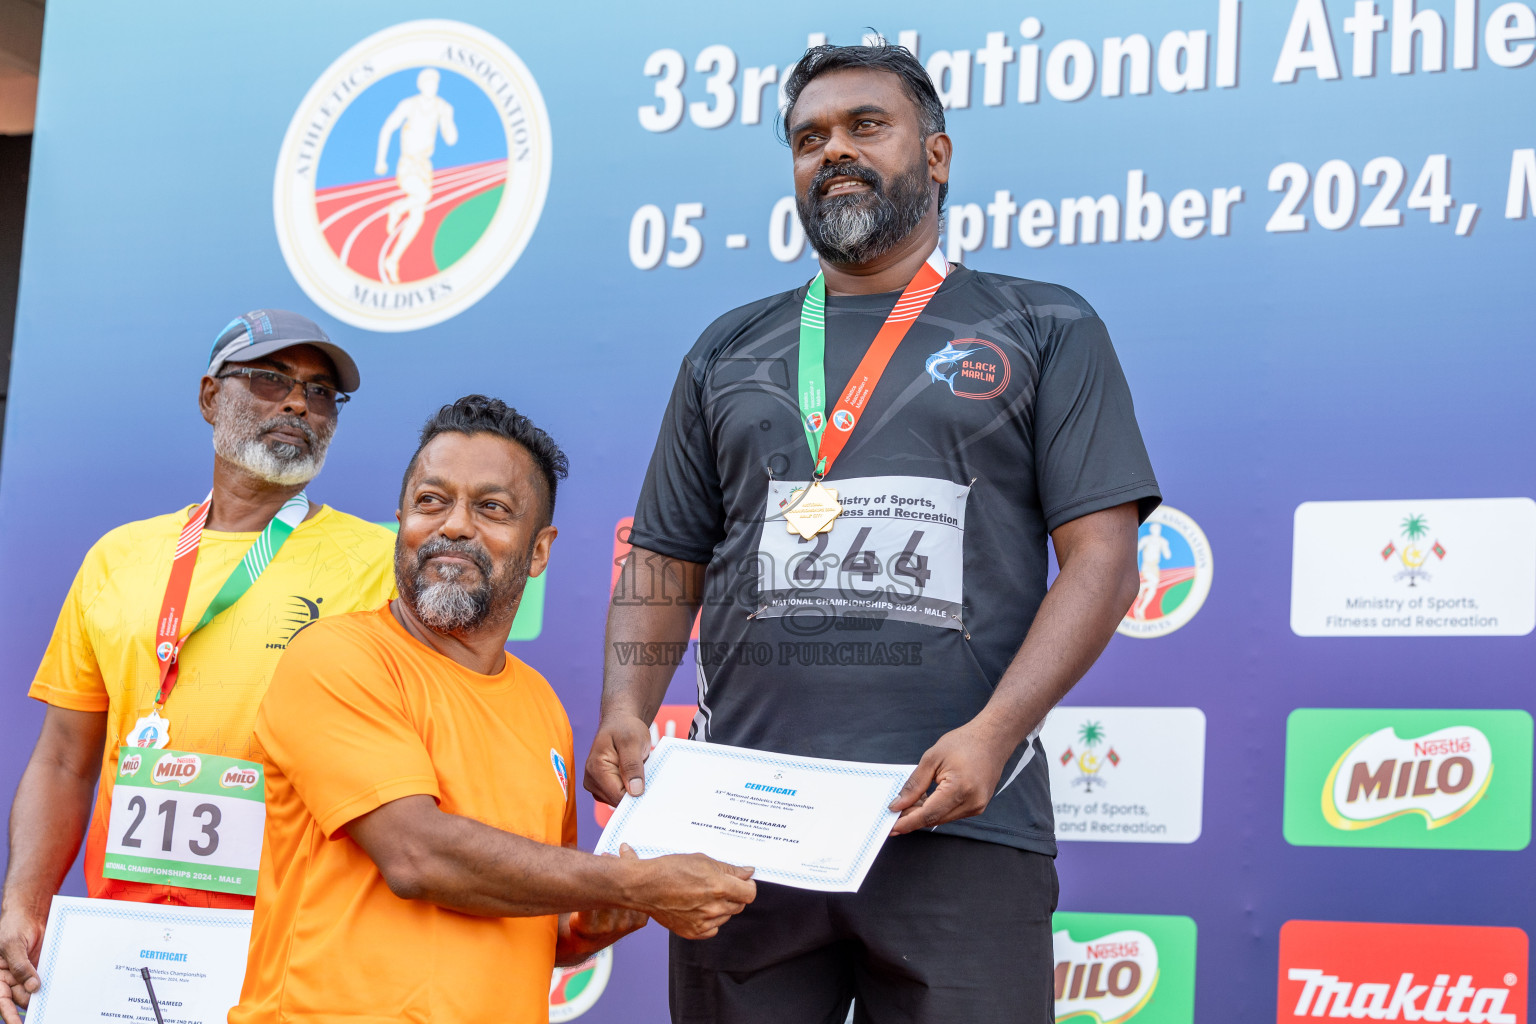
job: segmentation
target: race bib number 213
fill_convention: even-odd
[[[265,817],[265,777],[262,765],[233,758],[177,751],[121,747],[116,781],[113,791],[103,877],[255,896]]]

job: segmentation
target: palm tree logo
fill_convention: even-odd
[[[1073,785],[1083,785],[1086,792],[1092,792],[1095,785],[1102,786],[1106,784],[1100,773],[1106,764],[1117,767],[1121,759],[1112,747],[1101,757],[1096,749],[1107,740],[1105,730],[1101,722],[1086,721],[1077,730],[1077,738],[1082,747],[1081,753],[1076,753],[1069,747],[1061,756],[1061,763],[1065,766],[1075,760],[1080,773],[1079,777],[1073,780]]]
[[[1409,587],[1416,587],[1419,580],[1429,581],[1433,576],[1423,567],[1431,553],[1440,561],[1446,557],[1447,551],[1438,540],[1426,548],[1425,542],[1429,535],[1429,527],[1426,516],[1419,514],[1406,515],[1400,525],[1400,534],[1404,544],[1399,548],[1390,540],[1380,554],[1384,562],[1396,554],[1403,568],[1393,576],[1395,580],[1407,579]]]

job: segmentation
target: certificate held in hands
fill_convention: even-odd
[[[857,891],[898,815],[888,807],[916,766],[842,761],[795,756],[672,738],[663,738],[647,761],[644,796],[624,796],[598,842],[597,853],[616,853],[625,842],[642,857],[701,852],[725,862],[756,867],[755,880],[825,891]]]

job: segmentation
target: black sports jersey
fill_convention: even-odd
[[[1048,532],[1073,518],[1135,500],[1143,519],[1161,501],[1123,375],[1102,320],[1081,297],[1062,287],[956,268],[901,342],[827,480],[846,509],[830,532],[805,542],[781,518],[814,470],[796,399],[799,322],[805,287],[737,308],[711,324],[682,363],[639,500],[630,540],[636,546],[708,566],[698,657],[700,710],[692,731],[697,739],[801,755],[911,764],[943,733],[968,722],[984,707],[1027,632],[1046,590]],[[1009,759],[986,813],[940,830],[1054,855],[1053,819],[1044,754],[1032,736]],[[900,294],[827,297],[826,358],[827,401],[840,394]]]

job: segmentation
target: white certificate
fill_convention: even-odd
[[[238,1002],[245,969],[252,917],[251,911],[177,907],[111,900],[54,897],[39,962],[42,989],[32,997],[27,1024],[77,1024],[94,1021],[126,1021],[154,1024],[155,1017],[141,969],[147,967],[164,1024],[225,1024],[229,1010]]]
[[[826,891],[857,891],[898,815],[887,808],[916,766],[816,759],[664,737],[646,762],[645,796],[624,796],[598,842],[598,853],[617,853],[621,842],[630,845],[641,857],[700,852],[729,863],[754,866],[756,880]]]

